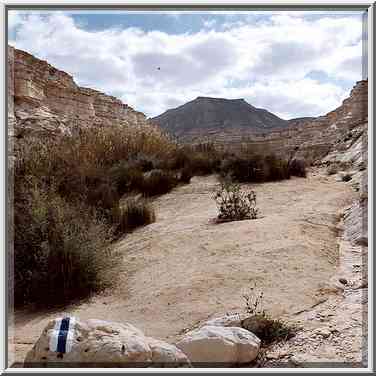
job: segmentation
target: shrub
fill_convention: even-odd
[[[214,173],[218,170],[220,164],[220,160],[211,155],[204,152],[193,152],[190,159],[189,164],[193,174],[198,175],[206,175]]]
[[[175,174],[169,171],[160,170],[156,169],[148,172],[144,174],[144,179],[142,184],[141,191],[144,195],[148,197],[163,194],[168,192],[176,186],[178,182],[178,180]]]
[[[238,184],[227,182],[223,182],[218,190],[213,197],[216,202],[219,211],[218,218],[217,218],[219,222],[224,221],[233,221],[251,219],[257,219],[258,210],[256,207],[256,195],[254,191],[247,191],[249,192],[242,191],[240,185]]]
[[[179,181],[185,184],[189,184],[192,177],[192,171],[190,167],[186,167],[181,170],[180,175]]]
[[[233,155],[222,159],[220,170],[220,175],[223,177],[227,177],[236,182],[261,182],[282,180],[290,178],[291,172],[287,161],[280,159],[273,155],[262,156],[260,155]]]
[[[232,156],[221,161],[220,172],[220,176],[229,178],[234,181],[239,182],[258,182],[263,180],[263,170],[261,165],[258,160],[254,159],[247,159],[239,157]]]
[[[266,156],[264,161],[267,167],[269,173],[267,174],[266,175],[266,180],[271,181],[277,181],[287,179],[289,179],[291,175],[289,167],[289,163],[287,161],[280,159],[273,155],[268,155],[270,156]]]
[[[155,222],[155,213],[153,208],[148,202],[143,199],[139,199],[136,197],[128,197],[121,205],[118,211],[116,235],[119,236],[132,230],[138,227],[146,225]]]
[[[351,180],[352,180],[352,175],[348,173],[344,173],[346,174],[343,174],[341,178],[343,182],[347,182]]]
[[[289,173],[292,176],[302,177],[306,177],[306,165],[304,160],[303,160],[294,159],[290,161],[288,165]]]
[[[252,287],[249,293],[243,295],[245,302],[245,312],[250,315],[246,319],[242,320],[242,327],[250,331],[260,338],[263,345],[268,345],[272,343],[286,340],[293,337],[297,331],[296,327],[288,324],[278,319],[274,319],[266,313],[262,306],[263,294],[254,292],[255,287]]]
[[[117,163],[109,169],[109,179],[115,184],[118,194],[122,195],[127,192],[134,190],[139,190],[143,183],[144,179],[142,170],[136,167],[136,165],[124,160]]]
[[[93,292],[99,291],[109,285],[108,274],[116,261],[116,256],[109,247],[112,236],[111,228],[102,221],[85,206],[77,204],[73,206],[64,200],[52,190],[46,190],[36,184],[30,186],[24,190],[21,201],[20,197],[15,201],[14,266],[14,280],[15,304],[19,305],[32,302],[36,304],[64,304],[73,300],[84,297]]]

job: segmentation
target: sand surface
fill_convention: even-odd
[[[193,178],[191,184],[180,187],[154,201],[157,218],[155,223],[135,231],[121,240],[116,245],[123,256],[123,260],[116,285],[112,290],[87,302],[60,310],[46,313],[21,311],[15,313],[15,344],[16,360],[21,361],[37,339],[49,319],[62,314],[74,315],[84,319],[93,318],[131,323],[143,330],[147,335],[173,342],[184,330],[208,318],[230,312],[238,312],[244,309],[243,293],[254,283],[264,292],[264,308],[275,316],[289,319],[295,313],[313,306],[329,293],[329,280],[335,273],[339,259],[336,226],[339,211],[350,202],[352,197],[351,188],[318,170],[314,170],[307,179],[299,178],[279,182],[251,185],[257,194],[257,204],[261,216],[255,220],[214,224],[210,220],[216,217],[217,211],[212,195],[218,182],[214,176]]]

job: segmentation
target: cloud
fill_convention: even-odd
[[[338,15],[334,18],[325,14],[308,17],[305,11],[295,14],[279,12],[260,17],[256,23],[233,15],[223,18],[221,25],[217,18],[201,18],[201,28],[184,33],[173,34],[158,30],[146,32],[140,28],[114,27],[102,30],[87,30],[83,24],[76,24],[72,16],[62,12],[51,12],[42,14],[30,13],[16,14],[9,18],[9,28],[17,32],[11,35],[10,43],[37,56],[73,75],[78,84],[94,88],[119,97],[125,102],[150,116],[155,116],[171,107],[175,107],[199,96],[217,96],[231,98],[244,98],[253,105],[265,108],[285,118],[321,115],[335,108],[348,94],[352,83],[361,78],[361,42],[362,24],[361,16]],[[314,80],[314,72],[321,72]],[[185,22],[181,16],[178,22]]]

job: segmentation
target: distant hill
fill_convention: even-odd
[[[205,97],[201,96],[177,108],[169,110],[158,116],[151,119],[164,129],[179,137],[205,135],[224,132],[233,134],[242,133],[249,133],[260,132],[276,128],[284,128],[288,125],[288,121],[282,119],[264,109],[257,108],[248,103],[243,99],[229,99]]]

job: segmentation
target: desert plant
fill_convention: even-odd
[[[306,172],[306,164],[304,160],[294,159],[290,161],[289,162],[288,166],[289,174],[292,176],[302,177],[306,177],[307,173]]]
[[[341,178],[343,182],[347,182],[351,180],[352,180],[352,175],[348,173],[344,173],[346,174],[343,174]]]
[[[108,172],[109,176],[109,180],[114,184],[119,195],[123,195],[124,193],[133,191],[134,190],[139,190],[142,185],[144,180],[143,175],[142,169],[137,167],[135,164],[125,160],[122,160],[115,164],[110,168]]]
[[[108,273],[113,269],[116,256],[110,249],[110,243],[112,239],[112,230],[105,222],[100,220],[96,214],[83,205],[72,205],[61,198],[57,193],[50,189],[44,189],[36,184],[31,185],[24,190],[21,201],[19,196],[15,203],[14,265],[14,277],[15,304],[19,305],[32,302],[36,304],[64,304],[78,298],[84,297],[109,285]]]
[[[172,172],[158,169],[154,169],[144,174],[144,179],[142,185],[140,189],[144,196],[150,197],[151,196],[160,195],[168,192],[176,186],[178,182],[177,176]]]
[[[224,221],[233,221],[251,219],[256,219],[258,214],[258,210],[256,207],[256,194],[253,190],[247,191],[243,191],[239,184],[228,182],[230,181],[223,181],[220,186],[220,187],[215,193],[213,198],[216,202],[219,212],[217,219],[219,222]]]
[[[193,174],[192,175],[192,171],[190,167],[184,167],[180,172],[180,174],[179,181],[185,184],[189,184]]]
[[[294,162],[291,168],[289,163],[285,160],[278,158],[274,155],[267,155],[265,156],[253,154],[236,154],[234,155],[223,156],[220,166],[220,176],[229,178],[233,181],[238,182],[259,182],[276,181],[290,178],[292,171],[302,177],[305,172],[305,168],[301,162]]]
[[[287,324],[287,323],[279,319],[274,319],[268,314],[267,314],[262,305],[264,294],[256,291],[256,285],[250,288],[249,292],[243,295],[245,302],[245,311],[249,316],[242,321],[242,327],[250,331],[260,338],[264,347],[272,343],[286,340],[294,336],[297,330],[295,326]]]
[[[144,199],[131,196],[125,199],[121,204],[117,213],[117,220],[114,222],[117,222],[116,233],[115,231],[116,236],[120,236],[125,233],[129,232],[138,227],[143,226],[155,222],[155,213],[153,208],[149,202]]]

